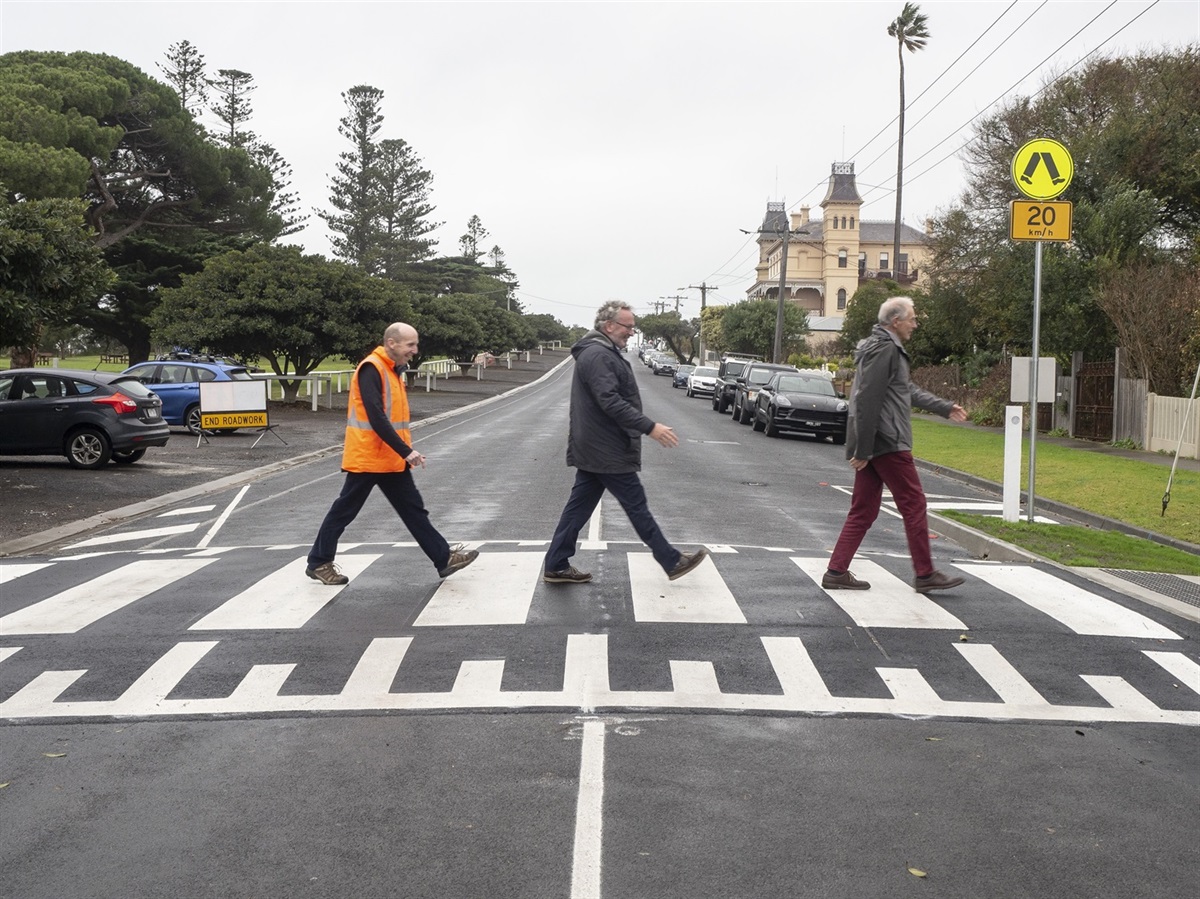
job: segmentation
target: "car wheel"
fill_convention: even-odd
[[[138,461],[146,454],[146,448],[140,448],[131,450],[114,451],[112,455],[112,460],[117,463],[122,464],[132,464]]]
[[[759,411],[757,405],[753,411],[751,424],[754,431],[763,431],[764,427],[764,423],[759,416]]]
[[[685,396],[691,398],[695,395],[690,386],[685,389]]]
[[[832,441],[834,445],[838,445],[845,446],[847,439],[846,433],[838,434],[832,436]]]
[[[718,412],[722,411],[719,399],[715,392],[711,401],[712,410]]]
[[[103,467],[111,457],[111,449],[107,436],[100,430],[88,427],[73,432],[67,439],[66,454],[71,467],[79,469],[97,469]]]
[[[745,425],[750,423],[752,413],[743,404],[740,408],[736,415],[737,419],[739,423]]]
[[[194,434],[198,434],[201,429],[201,412],[199,404],[193,404],[186,409],[183,418],[183,422],[188,431]]]
[[[731,415],[732,419],[736,424],[739,420],[740,416],[739,406],[735,397],[731,405]]]
[[[767,437],[774,438],[779,437],[779,430],[775,423],[773,411],[769,407],[767,413],[767,417],[764,428],[764,432]]]

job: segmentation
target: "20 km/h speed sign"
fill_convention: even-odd
[[[1011,175],[1016,186],[1027,197],[1037,200],[1050,200],[1064,192],[1073,178],[1073,159],[1065,147],[1055,140],[1040,138],[1025,143],[1014,155],[1011,166]]]
[[[1071,240],[1073,203],[1067,202],[1038,202],[1014,200],[1011,204],[1010,238],[1014,240],[1037,241],[1056,241],[1065,242]]]

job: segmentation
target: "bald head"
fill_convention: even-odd
[[[417,330],[410,325],[399,321],[388,326],[384,333],[383,345],[387,354],[395,363],[406,365],[419,351],[419,338]]]

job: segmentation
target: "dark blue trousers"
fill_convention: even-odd
[[[575,551],[578,534],[587,523],[606,489],[616,498],[626,513],[640,539],[649,546],[655,559],[665,571],[670,572],[679,561],[681,554],[667,541],[650,512],[643,487],[637,473],[605,474],[577,470],[574,486],[561,516],[543,566],[547,572],[566,569]]]
[[[401,472],[381,473],[347,472],[341,492],[325,516],[308,557],[308,567],[315,567],[334,560],[340,536],[361,510],[373,487],[378,486],[420,547],[438,569],[447,566],[450,556],[449,542],[432,526],[410,469]]]

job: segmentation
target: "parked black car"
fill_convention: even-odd
[[[804,434],[820,438],[830,437],[835,444],[845,445],[847,437],[848,401],[836,394],[830,378],[823,372],[799,371],[795,373],[781,372],[775,374],[760,388],[752,411],[753,427],[771,437],[784,433]]]
[[[124,464],[136,463],[151,446],[165,446],[171,433],[163,418],[161,400],[134,378],[106,372],[48,368],[6,370],[0,373],[0,455],[64,455],[74,468],[97,469],[111,460]]]
[[[758,391],[776,372],[798,372],[794,366],[760,362],[752,362],[746,366],[736,380],[733,401],[733,420],[742,424],[750,424]]]
[[[756,360],[751,357],[726,356],[719,364],[717,377],[712,396],[712,409],[721,413],[725,412],[733,401],[736,387],[736,380],[749,363]]]

